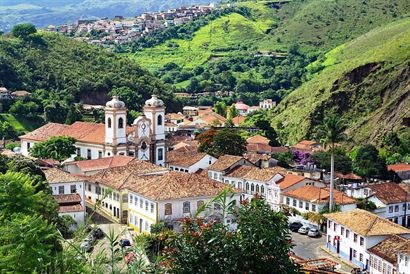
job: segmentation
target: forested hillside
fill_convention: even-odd
[[[280,133],[288,142],[293,143],[305,137],[312,137],[315,126],[319,124],[326,112],[339,113],[349,124],[348,136],[352,137],[351,144],[366,142],[379,143],[387,132],[395,131],[404,136],[410,137],[409,123],[410,117],[410,19],[406,18],[371,31],[354,40],[341,45],[328,52],[323,59],[310,65],[312,71],[319,70],[312,79],[293,92],[282,101],[272,116],[274,123]]]
[[[170,94],[166,95],[164,86],[160,81],[141,68],[137,63],[108,52],[96,47],[72,40],[56,34],[40,33],[28,38],[0,37],[0,85],[12,90],[24,90],[41,94],[42,100],[60,100],[68,103],[77,102],[100,104],[106,102],[108,93],[114,89],[130,89],[139,99],[135,102],[140,105],[129,106],[133,109],[138,109],[146,98],[156,89],[158,93],[162,93],[163,97],[171,98]]]
[[[346,0],[332,0],[328,1],[316,0],[296,1],[241,1],[232,3],[231,12],[222,16],[205,18],[206,24],[193,33],[190,24],[179,26],[175,32],[164,31],[164,36],[159,45],[128,48],[133,53],[126,53],[144,67],[152,71],[166,82],[174,85],[183,91],[194,93],[204,91],[234,91],[234,97],[225,100],[236,100],[240,98],[251,104],[260,99],[269,98],[280,100],[309,78],[310,71],[306,69],[309,63],[321,58],[324,53],[375,28],[402,18],[410,13],[410,2],[405,0],[392,1],[374,0],[368,1]],[[201,97],[201,104],[210,104],[216,99]],[[188,33],[184,39],[177,33]]]

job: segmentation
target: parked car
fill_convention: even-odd
[[[91,245],[95,243],[96,239],[93,235],[94,234],[88,234],[84,240],[84,242],[89,242]]]
[[[90,252],[92,249],[93,248],[92,243],[91,243],[88,241],[83,241],[80,246],[80,250],[81,249],[86,252]]]
[[[289,229],[294,232],[296,232],[304,225],[300,222],[293,222],[289,225]]]
[[[301,234],[306,235],[308,232],[310,228],[307,226],[303,226],[299,228],[298,233]]]
[[[126,246],[131,246],[131,242],[127,239],[122,239],[121,238],[120,243],[121,248],[128,247]]]
[[[321,235],[320,231],[316,228],[310,228],[307,234],[310,237],[320,237]]]
[[[102,229],[98,227],[96,228],[92,231],[92,235],[97,239],[101,239],[104,238],[105,234],[102,230]]]

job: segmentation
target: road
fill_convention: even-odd
[[[311,238],[306,235],[302,235],[296,232],[291,232],[292,241],[295,246],[291,249],[296,255],[305,259],[309,259],[328,258],[340,264],[341,268],[337,270],[346,273],[351,273],[352,267],[346,264],[342,261],[335,257],[331,256],[321,248],[325,245],[325,234],[321,237],[317,238]]]

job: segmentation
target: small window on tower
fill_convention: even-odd
[[[108,128],[111,128],[112,127],[112,123],[111,118],[108,118],[107,121]]]
[[[158,115],[157,119],[157,123],[158,125],[162,125],[162,115]]]
[[[118,123],[118,127],[120,128],[124,128],[124,119],[123,118],[119,118]]]
[[[158,150],[158,161],[162,161],[163,159],[163,149],[161,148],[159,149]]]

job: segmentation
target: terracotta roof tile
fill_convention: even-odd
[[[88,177],[88,181],[97,182],[118,190],[124,188],[130,178],[134,176],[146,176],[156,174],[162,174],[169,171],[168,169],[160,166],[155,165],[149,162],[140,160],[138,159],[131,160],[127,165],[118,167],[114,167],[102,170],[97,173],[93,175]]]
[[[268,145],[270,141],[269,139],[263,136],[258,134],[258,135],[253,136],[249,138],[246,140],[248,144],[263,144]]]
[[[388,165],[387,168],[389,170],[390,172],[390,170],[395,172],[410,171],[410,164],[404,163],[398,163],[400,164]]]
[[[385,204],[390,204],[404,202],[410,199],[410,197],[406,197],[408,196],[406,191],[397,184],[395,183],[385,182],[387,183],[368,184],[370,185],[366,186],[372,190],[372,195],[374,195],[375,196]]]
[[[244,177],[245,179],[266,182],[270,181],[274,176],[278,174],[282,174],[282,175],[286,174],[286,169],[285,169],[281,167],[274,167],[272,168],[265,168],[261,169],[257,168],[252,168]]]
[[[230,171],[230,172],[225,175],[227,177],[238,178],[242,178],[252,169],[257,167],[245,166],[237,166]]]
[[[237,116],[232,119],[232,120],[234,124],[234,125],[238,126],[246,120],[246,117],[244,116]]]
[[[220,156],[217,161],[207,168],[210,170],[217,171],[223,171],[229,168],[241,160],[244,159],[242,156],[224,155],[222,156]]]
[[[350,229],[363,236],[376,236],[398,234],[410,234],[410,230],[370,212],[360,209],[356,209],[346,212],[341,212],[326,214],[324,216],[329,219],[346,227]]]
[[[244,156],[244,158],[254,164],[261,160],[266,161],[272,158],[271,157],[271,156],[267,154],[251,153],[246,153]]]
[[[117,155],[115,156],[102,158],[98,159],[86,160],[77,161],[68,163],[69,165],[74,164],[78,166],[83,172],[90,171],[105,169],[115,167],[125,166],[135,158],[133,157]]]
[[[166,119],[171,120],[177,120],[184,119],[184,115],[177,113],[168,113],[165,115]]]
[[[71,205],[63,205],[59,206],[59,213],[63,213],[76,212],[84,212],[84,209],[82,205],[80,204],[75,204]]]
[[[170,165],[184,167],[188,168],[198,162],[202,159],[207,156],[207,154],[202,152],[198,152],[196,148],[194,147],[187,146],[168,152],[167,156],[167,160],[166,163]]]
[[[279,186],[281,190],[284,190],[306,179],[307,178],[302,176],[291,174],[286,174],[283,179],[278,182]]]
[[[284,195],[306,201],[313,202],[320,204],[324,203],[328,203],[329,199],[330,193],[329,189],[308,185],[306,185],[301,187],[284,193]],[[334,190],[334,200],[336,204],[352,204],[356,203],[356,200],[351,198],[338,190]]]
[[[339,173],[337,172],[336,171],[335,176],[341,178],[341,179],[350,180],[362,180],[362,177],[359,176],[353,173],[345,174]]]
[[[79,122],[79,121],[70,125],[66,125],[54,123],[49,123],[31,132],[20,137],[20,139],[28,139],[38,141],[44,141],[54,136],[69,136],[74,138],[80,142],[103,144],[105,141],[105,125],[101,123]],[[127,129],[127,133],[133,132],[133,128],[129,127]]]
[[[368,252],[374,254],[396,266],[397,264],[397,258],[398,258],[397,254],[400,252],[405,254],[410,255],[410,239],[405,238],[398,235],[390,235],[389,237],[372,247],[368,249]]]
[[[67,182],[78,182],[82,180],[78,177],[74,175],[57,168],[52,168],[50,169],[44,170],[44,173],[46,177],[47,182],[50,184],[60,183]]]
[[[163,200],[169,200],[194,197],[212,197],[217,195],[224,189],[229,186],[225,184],[205,177],[197,174],[174,172],[170,172],[162,175],[140,176],[133,176],[127,184],[126,188],[146,197],[156,201]],[[241,193],[240,189],[234,189],[235,193]]]
[[[82,200],[80,195],[77,193],[73,193],[75,194],[71,194],[53,195],[53,196],[57,203],[61,205],[63,204],[80,203],[81,203]]]

